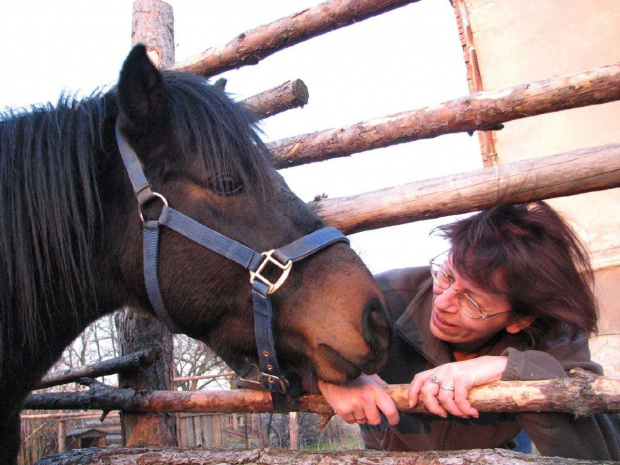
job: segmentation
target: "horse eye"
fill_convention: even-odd
[[[239,194],[243,189],[243,185],[240,180],[231,174],[219,174],[211,179],[209,183],[209,188],[218,194],[224,196],[231,196]]]

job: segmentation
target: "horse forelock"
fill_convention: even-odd
[[[42,344],[49,346],[54,335],[48,325],[54,313],[63,315],[67,322],[77,322],[93,286],[91,259],[96,223],[99,216],[99,198],[95,165],[95,147],[100,145],[105,108],[104,98],[94,96],[78,102],[74,97],[63,95],[55,107],[49,104],[33,107],[29,110],[6,110],[0,117],[0,277],[3,286],[0,292],[0,334],[2,345],[21,344],[34,350]]]
[[[173,133],[185,156],[196,157],[200,160],[205,178],[218,174],[235,174],[247,189],[258,196],[250,196],[256,200],[269,196],[272,180],[269,173],[273,170],[271,156],[258,134],[256,124],[256,117],[226,96],[222,90],[208,84],[204,78],[191,74],[172,72],[163,72]]]

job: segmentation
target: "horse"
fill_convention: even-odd
[[[66,348],[91,321],[126,306],[156,314],[143,270],[146,227],[169,205],[191,220],[250,250],[270,251],[315,234],[326,226],[309,206],[297,197],[272,165],[270,155],[257,133],[256,118],[201,76],[157,69],[148,59],[144,45],[137,45],[128,53],[115,86],[80,99],[64,94],[57,103],[4,111],[0,118],[0,282],[0,453],[0,464],[14,464],[19,448],[19,405]],[[268,323],[281,366],[305,380],[344,383],[364,373],[374,373],[384,364],[391,339],[384,298],[364,263],[345,241],[331,233],[335,240],[322,244],[319,251],[288,267],[286,281],[278,278],[279,289],[269,295],[275,310]],[[232,368],[258,359],[255,326],[249,271],[231,259],[202,246],[171,228],[162,228],[157,240],[158,258],[154,265],[158,292],[167,312],[165,317],[178,331],[206,343]],[[120,152],[130,150],[152,189],[149,199],[138,199]],[[267,284],[276,271],[261,271]]]

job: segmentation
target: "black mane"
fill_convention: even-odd
[[[118,157],[113,136],[109,129],[116,119],[117,108],[116,87],[105,93],[100,92],[82,100],[63,95],[56,106],[42,105],[28,110],[9,110],[0,115],[0,280],[2,287],[0,294],[0,348],[21,343],[34,349],[46,342],[36,339],[56,337],[43,327],[59,307],[64,316],[78,321],[84,305],[93,305],[93,284],[92,255],[105,222],[101,220],[100,189],[120,189],[120,186],[99,186],[96,158],[102,154]],[[268,152],[254,130],[253,116],[227,98],[223,92],[208,85],[202,77],[172,72],[163,72],[173,134],[183,156],[200,158],[206,182],[210,173],[233,173],[246,187],[267,191],[269,167]]]

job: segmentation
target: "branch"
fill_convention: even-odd
[[[419,0],[330,0],[276,21],[242,33],[225,45],[208,49],[203,53],[176,63],[169,68],[172,69],[210,76],[246,65],[252,65],[278,51],[333,30],[344,27]]]
[[[503,91],[484,91],[425,108],[403,112],[342,128],[325,130],[271,142],[268,146],[273,153],[276,167],[283,168],[321,161],[377,148],[446,134],[492,128],[500,123],[541,114],[613,101],[620,99],[620,63],[599,68],[534,82]]]
[[[445,465],[449,464],[514,465],[538,464],[545,465],[560,464],[585,465],[601,462],[524,454],[501,449],[483,449],[460,451],[394,452],[366,450],[319,452],[294,451],[271,447],[262,449],[234,450],[213,450],[197,448],[193,449],[141,447],[142,448],[80,449],[39,459],[36,465],[82,465],[86,463],[93,465],[124,465],[128,464],[155,465],[184,464],[205,465],[231,463],[242,465],[278,465],[282,464],[327,465],[352,464],[401,465]]]
[[[338,198],[320,198],[313,203],[316,212],[327,224],[335,227],[347,234],[428,219],[464,213],[488,208],[501,203],[516,203],[558,197],[611,188],[620,186],[620,144],[605,145],[566,153],[522,160],[493,167],[406,184],[353,196]]]
[[[257,413],[273,412],[270,394],[263,391],[246,390],[198,391],[141,391],[113,388],[93,380],[83,380],[83,384],[90,384],[90,392],[39,394],[31,394],[24,403],[25,409],[100,409],[105,411],[118,410],[149,412],[204,413],[232,413],[236,412]],[[600,377],[578,369],[570,378],[536,381],[496,382],[470,390],[469,400],[473,407],[482,412],[562,412],[580,416],[596,413],[620,412],[620,379]],[[420,396],[420,401],[413,409],[409,408],[407,397],[408,385],[395,385],[385,387],[401,412],[428,413]],[[306,395],[299,398],[296,410],[331,416],[334,412],[321,395]]]
[[[264,119],[274,115],[293,108],[302,107],[308,103],[309,94],[306,86],[302,80],[298,79],[294,81],[288,81],[272,89],[263,92],[248,98],[240,102],[243,106],[251,111],[260,118]]]
[[[64,370],[60,370],[49,374],[42,379],[36,389],[41,389],[49,387],[78,381],[80,378],[87,377],[95,378],[122,372],[132,371],[138,368],[150,366],[156,361],[159,351],[156,349],[149,349],[140,351],[124,356]]]

